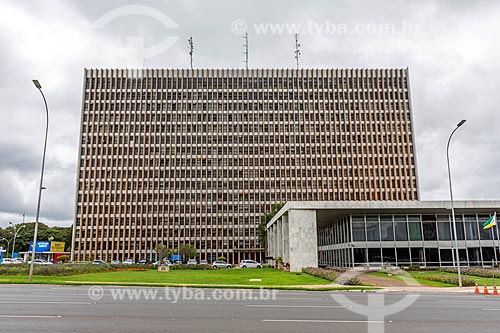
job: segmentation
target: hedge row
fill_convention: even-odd
[[[107,265],[79,264],[56,264],[52,265],[34,265],[34,275],[59,276],[64,276],[81,274],[92,273],[96,273],[125,270],[132,271],[143,271],[150,270],[152,266],[146,265],[113,265],[105,264]],[[26,264],[16,264],[14,265],[0,265],[0,275],[25,275],[29,274],[30,265]]]
[[[310,275],[322,278],[328,280],[332,282],[336,281],[337,277],[337,273],[335,271],[321,268],[310,267],[306,267],[302,269],[302,272]]]
[[[212,266],[207,264],[202,264],[196,265],[192,264],[188,265],[186,264],[182,264],[180,265],[174,265],[170,266],[170,270],[211,270],[212,268]]]
[[[470,267],[465,267],[461,268],[461,273],[465,275],[469,275],[488,278],[492,278],[494,273],[494,278],[500,278],[500,271],[498,270],[485,269]],[[445,272],[456,273],[457,273],[457,268],[441,268],[440,270]]]
[[[336,271],[332,269],[331,269],[307,267],[302,269],[302,272],[334,282],[337,282],[338,284],[355,286],[357,285],[361,285],[361,281],[355,276],[352,276],[347,273],[344,274],[345,270]]]
[[[432,275],[424,275],[417,277],[420,279],[450,284],[457,285],[459,284],[458,280],[458,276],[450,275],[446,274],[434,274]],[[476,282],[475,280],[468,277],[462,277],[462,285],[465,286],[474,286]]]

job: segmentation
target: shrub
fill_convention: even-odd
[[[441,274],[434,274],[432,275],[427,275],[419,276],[420,279],[451,284],[456,285],[458,285],[458,276]],[[462,277],[462,285],[465,286],[474,286],[476,282],[475,280],[467,277]]]
[[[170,270],[211,270],[212,268],[212,266],[207,264],[191,265],[183,264],[181,265],[174,265],[170,266]]]
[[[68,255],[62,255],[58,257],[57,260],[58,262],[65,263],[69,261],[70,260],[70,256]]]
[[[358,277],[354,276],[352,277],[348,277],[350,278],[340,281],[339,279],[339,284],[353,286],[358,286],[362,284]]]
[[[311,267],[307,267],[302,269],[302,272],[307,274],[325,279],[330,281],[333,282],[337,279],[337,274],[335,271],[327,269]]]
[[[500,278],[500,271],[498,270],[493,270],[485,269],[470,267],[465,267],[461,268],[461,273],[465,275],[469,275],[481,277],[492,278],[494,273],[494,277],[499,278]],[[449,267],[451,268],[441,268],[440,270],[445,272],[456,273],[457,273],[457,268],[453,268]]]
[[[64,276],[82,274],[115,271],[121,271],[125,270],[130,271],[145,271],[150,269],[150,266],[146,265],[103,265],[81,264],[56,264],[52,265],[34,265],[34,275],[59,276]],[[29,275],[29,264],[19,264],[17,265],[0,265],[0,275]]]

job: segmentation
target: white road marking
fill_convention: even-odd
[[[343,308],[343,306],[333,305],[274,305],[258,304],[256,305],[252,304],[248,304],[247,307],[262,307],[281,308]]]
[[[32,295],[41,295],[58,296],[87,296],[88,298],[88,293],[76,294],[57,293],[56,293],[29,293]]]
[[[500,311],[500,308],[492,308],[490,309],[486,308],[481,310],[486,311]]]
[[[0,318],[62,318],[62,316],[46,315],[0,315]]]
[[[87,305],[92,303],[89,302],[83,302],[63,301],[15,301],[17,300],[8,301],[2,300],[1,302],[0,300],[0,304],[82,304]]]
[[[263,322],[284,322],[315,323],[364,323],[362,324],[371,323],[375,323],[380,324],[385,323],[382,321],[370,321],[350,320],[306,320],[308,319],[301,320],[297,320],[289,319],[291,320],[285,319],[264,319]]]
[[[328,299],[327,297],[323,298],[315,297],[300,297],[296,298],[292,297],[277,297],[274,299],[279,300],[319,300]]]

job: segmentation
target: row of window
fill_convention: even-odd
[[[371,216],[357,217],[353,216],[352,223],[352,241],[356,242],[387,241],[449,241],[453,239],[452,225],[448,215],[433,215],[411,216],[401,215],[382,216]],[[489,240],[498,239],[497,229],[495,228],[484,230],[481,225],[491,216],[487,215],[466,215],[456,217],[457,235],[458,240]],[[319,243],[323,245],[336,244],[350,242],[351,237],[348,231],[344,231],[344,237],[337,237],[335,232],[336,222],[321,229],[319,236]]]
[[[290,77],[283,73],[277,74],[281,77],[229,77],[211,76],[216,72],[212,72],[210,77],[156,77],[134,78],[119,77],[115,78],[103,77],[103,73],[99,73],[101,77],[85,77],[85,89],[112,89],[116,88],[127,89],[155,89],[159,88],[172,89],[195,89],[199,88],[208,89],[231,89],[264,88],[281,89],[288,88],[301,89],[309,87],[316,89],[335,89],[339,87],[347,88],[351,87],[355,89],[360,88],[382,88],[407,87],[407,81],[405,76],[396,76],[380,77],[371,73],[364,77],[343,77],[333,76],[331,71],[325,78],[321,72],[320,76],[312,77],[308,72],[305,77]],[[160,76],[171,74],[163,72]],[[269,71],[266,75],[272,75]],[[224,75],[224,71],[220,74]]]
[[[233,113],[243,112],[251,114],[254,113],[264,113],[267,111],[274,111],[283,113],[298,112],[308,114],[323,111],[327,111],[332,114],[337,113],[360,112],[368,114],[377,111],[390,112],[394,111],[403,112],[410,109],[409,101],[403,102],[386,100],[372,101],[359,101],[353,100],[341,102],[332,102],[325,100],[316,100],[307,102],[291,100],[287,102],[270,100],[266,103],[259,101],[249,102],[245,101],[221,100],[214,100],[209,103],[182,102],[176,103],[177,102],[149,103],[143,102],[143,104],[130,101],[107,101],[95,102],[87,100],[83,108],[84,114],[89,111],[112,112],[119,111],[126,112],[135,111],[147,114],[148,111],[156,111],[156,113],[186,112],[188,111],[193,114],[213,113],[213,111],[227,111]]]
[[[376,248],[354,248],[351,255],[351,249],[327,250],[321,250],[318,252],[319,256],[319,264],[326,266],[339,266],[343,267],[362,266],[372,263],[387,263],[393,265],[453,266],[455,254],[452,248],[421,247],[401,248]],[[470,248],[459,249],[460,264],[467,266],[480,266],[491,265],[492,260],[497,261],[500,257],[500,253],[494,247],[468,247]]]

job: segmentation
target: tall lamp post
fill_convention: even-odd
[[[453,194],[452,187],[452,181],[450,168],[449,153],[449,148],[451,140],[453,135],[467,120],[461,120],[456,127],[452,132],[448,140],[447,147],[447,161],[448,173],[449,185],[451,205],[451,209],[453,229],[455,248],[455,254],[457,265],[458,279],[460,288],[462,287],[462,283],[460,265],[459,251],[458,246],[458,242],[456,224],[454,208]]]
[[[6,241],[8,245],[6,253],[8,253],[10,248],[10,241],[7,239],[2,237],[1,236],[0,241]]]
[[[42,90],[42,88],[38,80],[33,80],[34,85],[38,89],[42,96],[44,101],[46,113],[46,123],[44,145],[41,169],[40,183],[39,188],[38,199],[36,215],[34,233],[32,251],[32,257],[30,265],[29,276],[29,280],[31,283],[33,274],[34,267],[34,263],[36,252],[36,247],[38,226],[40,211],[42,190],[44,189],[43,184],[43,180],[45,161],[47,141],[48,136],[49,120],[49,114],[47,102]]]
[[[15,246],[17,235],[24,227],[25,229],[25,225],[23,225],[18,229],[17,230],[17,225],[15,225],[11,222],[8,223],[13,226],[14,230],[14,234],[13,245],[11,258],[13,258],[15,250]]]

